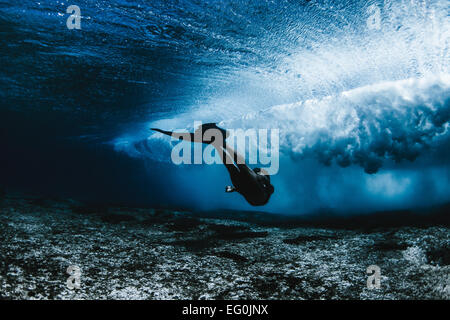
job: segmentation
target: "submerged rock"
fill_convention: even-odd
[[[227,258],[232,260],[236,262],[247,262],[248,260],[248,259],[238,254],[232,252],[226,251],[222,251],[214,254],[215,256],[220,257]]]
[[[284,239],[283,242],[287,244],[302,244],[306,242],[316,241],[321,240],[336,239],[336,238],[331,236],[325,235],[300,235],[295,238],[291,239]]]
[[[289,226],[254,223],[254,215],[246,222],[244,213],[238,214],[235,221],[224,216],[202,217],[173,211],[105,206],[87,206],[57,199],[41,201],[33,201],[24,197],[5,195],[0,210],[0,299],[191,299],[195,298],[220,299],[450,299],[449,228],[444,226],[379,228],[368,233],[357,229],[338,230],[334,228]],[[378,265],[381,275],[381,289],[367,288],[367,268],[371,265]],[[66,285],[70,276],[67,272],[69,266],[80,268],[80,288],[72,290]]]
[[[428,250],[426,253],[428,259],[431,263],[436,264],[440,266],[446,266],[450,265],[450,246],[444,246],[446,247],[437,248]]]

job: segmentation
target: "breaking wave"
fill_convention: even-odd
[[[330,165],[333,161],[343,167],[355,164],[360,165],[368,174],[377,172],[386,158],[398,162],[405,160],[413,161],[423,153],[440,147],[449,141],[450,102],[450,75],[446,75],[381,83],[346,91],[334,96],[274,106],[262,111],[247,114],[240,118],[222,121],[221,125],[227,128],[253,128],[280,129],[280,151],[295,158],[315,157],[323,164]],[[167,153],[171,146],[170,139],[159,134],[153,134],[148,137],[128,139],[124,137],[116,141],[116,148],[138,157],[148,157],[161,161],[168,161]]]
[[[295,14],[283,11],[279,13],[279,18],[256,39],[265,46],[256,46],[253,38],[237,33],[232,35],[223,33],[228,39],[234,38],[249,51],[263,58],[254,60],[244,53],[229,61],[224,56],[222,63],[230,62],[230,68],[225,71],[221,66],[196,80],[204,89],[193,94],[199,99],[187,108],[180,108],[178,113],[156,117],[133,128],[113,141],[116,150],[125,152],[132,156],[169,162],[170,140],[158,134],[150,135],[148,128],[152,126],[175,130],[192,130],[194,121],[217,122],[228,129],[273,128],[280,129],[280,152],[294,159],[314,158],[326,165],[336,163],[341,166],[359,165],[368,173],[376,173],[387,159],[396,162],[415,159],[421,155],[447,147],[450,97],[450,65],[449,46],[450,22],[448,14],[448,2],[438,1],[420,1],[416,6],[407,1],[391,1],[335,5],[328,1],[317,1],[295,7]],[[379,9],[380,26],[376,30],[367,26],[370,14]],[[252,22],[251,10],[240,10]],[[290,40],[273,44],[276,39]],[[249,22],[249,29],[258,26]],[[224,30],[217,30],[216,39]]]
[[[375,173],[382,165],[384,159],[391,159],[397,162],[404,160],[414,160],[421,154],[432,148],[439,148],[442,143],[447,143],[449,136],[450,106],[450,75],[382,83],[363,87],[343,92],[339,95],[276,106],[260,112],[247,115],[240,119],[225,122],[227,127],[246,127],[249,123],[281,129],[280,145],[283,152],[294,157],[316,156],[322,163],[328,165],[333,161],[344,167],[354,164],[362,166],[367,173]]]

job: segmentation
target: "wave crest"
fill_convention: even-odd
[[[377,172],[387,158],[399,162],[406,159],[412,161],[431,147],[439,148],[440,143],[445,142],[449,136],[448,126],[450,118],[450,75],[446,75],[381,83],[343,92],[339,95],[276,106],[261,112],[250,114],[238,119],[222,122],[227,127],[247,127],[249,123],[266,127],[280,129],[280,145],[283,153],[288,154],[295,158],[313,156],[328,166],[334,161],[344,167],[354,164],[362,166],[368,174]]]

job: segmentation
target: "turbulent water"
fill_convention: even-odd
[[[450,200],[449,136],[450,106],[450,3],[444,0],[390,1],[303,1],[299,0],[261,1],[77,1],[82,17],[80,30],[68,30],[66,9],[72,2],[42,1],[0,2],[0,40],[2,57],[0,79],[0,94],[3,114],[15,119],[39,119],[52,135],[73,139],[87,145],[105,144],[115,152],[148,163],[144,176],[153,181],[152,188],[165,188],[164,201],[200,207],[229,207],[248,208],[242,199],[222,193],[228,180],[223,168],[174,168],[170,161],[170,139],[148,132],[150,127],[157,126],[167,129],[192,129],[194,121],[217,122],[228,128],[261,128],[280,129],[280,173],[273,177],[276,192],[267,209],[275,211],[297,212],[326,208],[360,210],[423,206]],[[21,127],[13,137],[30,144],[34,134]]]

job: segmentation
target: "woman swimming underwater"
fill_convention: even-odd
[[[270,182],[270,177],[264,169],[259,168],[251,169],[245,163],[245,159],[230,147],[226,145],[225,141],[229,134],[226,130],[220,128],[214,123],[207,123],[198,127],[194,133],[180,133],[162,130],[153,127],[152,130],[168,135],[180,140],[201,143],[212,144],[220,156],[222,161],[229,173],[233,186],[227,186],[225,192],[239,192],[252,206],[261,206],[267,204],[275,189]],[[215,138],[222,137],[219,139]]]

